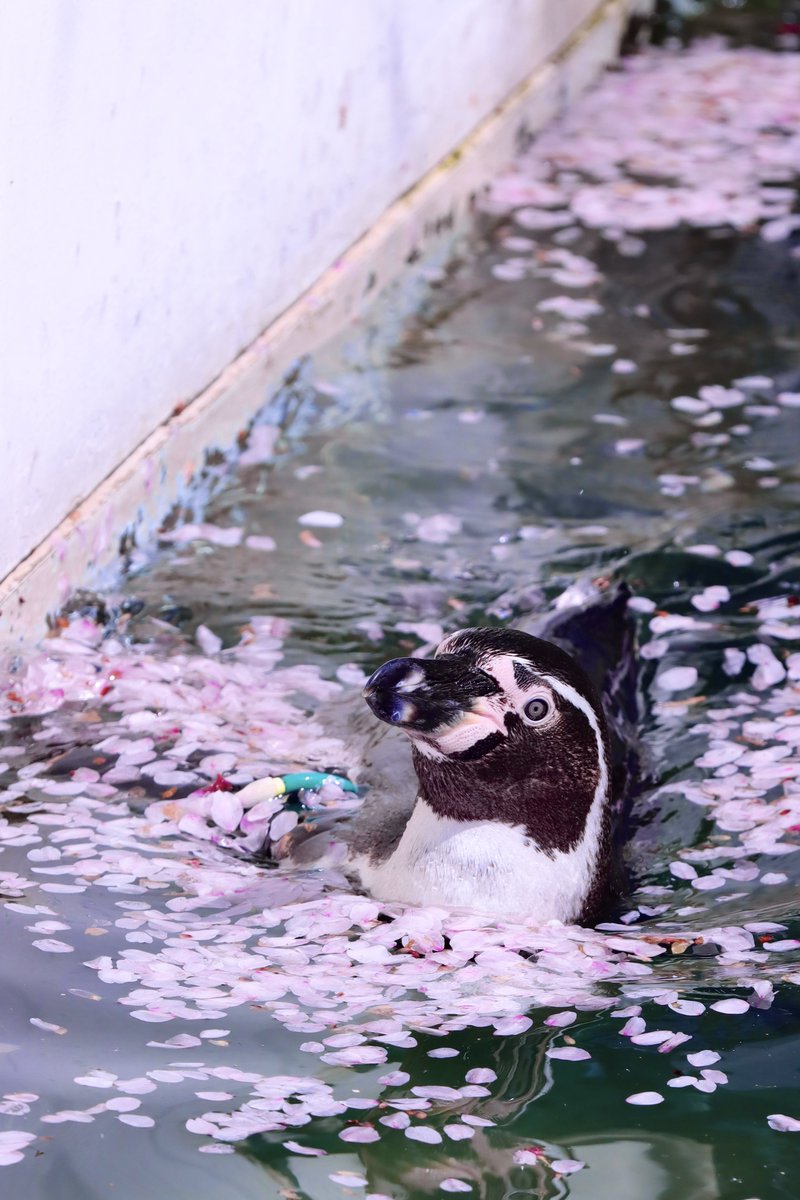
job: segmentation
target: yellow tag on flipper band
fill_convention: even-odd
[[[284,795],[287,791],[283,777],[264,777],[248,784],[236,793],[237,797],[246,809],[262,801]]]

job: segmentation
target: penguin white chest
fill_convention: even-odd
[[[540,849],[521,826],[513,826],[495,821],[460,821],[437,815],[425,801],[419,799],[396,850],[384,861],[376,864],[363,855],[351,863],[363,886],[376,898],[417,904],[467,908],[507,918],[572,921],[578,919],[592,882],[596,859],[596,843],[584,837],[572,851],[549,854]]]

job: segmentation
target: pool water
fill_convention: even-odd
[[[120,587],[82,615],[77,601],[41,656],[11,665],[0,728],[4,1007],[0,1039],[0,1156],[4,1197],[310,1197],[447,1195],[634,1200],[778,1200],[799,1194],[800,944],[797,903],[800,814],[800,353],[800,221],[792,222],[800,147],[800,60],[704,45],[640,57],[607,80],[531,148],[486,201],[469,246],[444,269],[430,269],[427,292],[393,339],[399,297],[387,295],[360,326],[299,368],[281,396],[267,404],[242,459],[218,478],[201,514],[175,514],[158,546],[138,550]],[[243,853],[237,825],[148,804],[179,804],[220,774],[235,786],[296,764],[351,769],[334,712],[357,703],[359,679],[391,655],[412,653],[465,624],[505,622],[545,608],[570,586],[600,577],[628,581],[641,642],[642,733],[653,783],[637,802],[630,856],[636,888],[613,922],[596,931],[502,928],[462,915],[388,908],[350,894],[341,877],[280,874]]]

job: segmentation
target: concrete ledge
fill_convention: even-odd
[[[0,584],[0,644],[18,646],[39,640],[46,631],[48,619],[77,587],[108,586],[120,572],[120,539],[146,544],[172,506],[184,497],[212,447],[229,454],[256,414],[279,389],[299,358],[315,351],[349,323],[363,315],[383,288],[410,270],[409,261],[443,259],[471,226],[475,200],[498,172],[510,163],[520,138],[540,130],[593,81],[600,70],[616,57],[622,32],[636,0],[608,0],[549,63],[539,69],[482,122],[459,147],[386,211],[378,223],[323,274],[318,281],[256,340],[201,394],[159,427]]]

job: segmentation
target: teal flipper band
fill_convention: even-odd
[[[285,785],[286,793],[290,793],[302,790],[317,790],[327,783],[335,783],[345,791],[357,792],[357,786],[348,779],[341,776],[312,771],[298,772],[286,774],[281,777]]]

